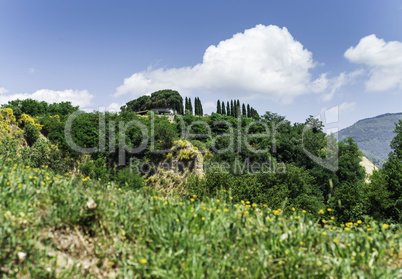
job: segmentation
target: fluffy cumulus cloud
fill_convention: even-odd
[[[110,104],[106,109],[106,111],[114,113],[112,112],[120,112],[120,109],[122,105],[118,103],[114,102]]]
[[[93,96],[86,90],[74,90],[68,89],[70,90],[59,91],[46,89],[42,89],[30,94],[30,93],[7,94],[8,91],[1,87],[0,89],[0,104],[8,103],[8,101],[19,99],[28,99],[28,98],[40,101],[45,101],[48,103],[60,102],[69,101],[75,106],[86,107],[90,106]],[[3,93],[2,89],[5,91]]]
[[[387,42],[382,39],[377,38],[374,34],[361,39],[359,43],[354,47],[349,48],[344,55],[350,61],[357,64],[363,64],[369,67],[370,71],[369,75],[369,79],[366,83],[367,89],[373,91],[382,91],[397,87],[402,88],[402,42],[394,41]]]
[[[325,74],[314,80],[309,71],[316,66],[311,52],[304,48],[302,44],[294,39],[287,29],[274,26],[257,25],[256,27],[246,30],[242,33],[235,34],[232,38],[222,41],[217,46],[213,45],[207,48],[204,54],[202,63],[189,67],[165,69],[150,69],[146,71],[137,73],[125,79],[123,84],[116,89],[115,96],[129,94],[134,98],[157,90],[170,88],[175,89],[186,95],[198,90],[204,92],[225,94],[231,98],[247,97],[252,98],[267,98],[286,103],[291,102],[296,96],[312,92],[322,92],[327,86],[327,80]]]

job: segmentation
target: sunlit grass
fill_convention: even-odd
[[[56,229],[68,227],[75,228],[95,240],[96,256],[100,266],[106,263],[121,277],[205,278],[318,277],[348,278],[355,277],[375,277],[396,278],[401,276],[402,261],[400,229],[391,224],[364,223],[360,220],[354,220],[340,226],[336,225],[331,209],[326,209],[326,219],[312,220],[305,211],[293,210],[290,215],[285,216],[281,208],[270,209],[265,205],[243,201],[238,204],[232,203],[229,195],[226,199],[218,198],[202,201],[195,195],[187,199],[173,198],[162,198],[148,189],[137,192],[119,189],[115,184],[103,185],[88,178],[54,174],[46,168],[34,169],[0,159],[0,273],[10,277],[26,275],[37,278],[72,276],[79,277],[89,277],[91,273],[85,275],[80,267],[63,267],[55,256],[48,253],[47,247],[58,249],[43,232],[48,228]],[[90,211],[87,207],[88,200],[96,202],[96,208]]]

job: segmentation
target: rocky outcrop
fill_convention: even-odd
[[[372,174],[374,170],[378,170],[378,168],[369,160],[364,156],[363,155],[360,165],[363,166],[366,172],[366,183],[370,183],[370,179],[369,178]]]
[[[179,140],[174,142],[174,146],[172,147],[171,152],[165,155],[165,160],[159,163],[155,174],[149,177],[147,181],[148,186],[153,186],[156,190],[168,193],[172,191],[181,192],[185,191],[181,185],[191,177],[195,177],[202,178],[204,175],[203,165],[204,157],[212,156],[212,153],[207,152],[203,155],[200,151],[189,142],[184,140]]]

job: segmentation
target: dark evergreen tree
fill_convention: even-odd
[[[246,108],[244,102],[242,105],[242,114],[243,116],[247,116]]]
[[[195,115],[202,116],[203,114],[202,104],[199,97],[196,97],[194,101],[195,110],[194,113]]]
[[[241,108],[239,100],[237,100],[236,109],[236,117],[237,117],[241,115]]]
[[[195,97],[194,102],[194,115],[199,115],[199,108],[198,97]]]
[[[229,116],[231,115],[230,104],[229,106],[229,101],[227,101],[226,112],[228,117]]]
[[[230,105],[231,110],[231,114],[230,115],[234,117],[235,115],[235,111],[233,101],[232,99]]]
[[[251,105],[247,104],[247,117],[251,117],[250,114],[250,106]]]
[[[185,101],[185,114],[188,114],[189,106],[188,98],[186,96]]]
[[[220,100],[218,100],[217,103],[217,112],[218,114],[222,114],[221,105]]]
[[[204,115],[203,112],[202,104],[199,98],[198,97],[199,107],[199,115],[202,116]]]
[[[222,107],[221,111],[222,115],[226,115],[225,103],[223,101],[222,103]]]

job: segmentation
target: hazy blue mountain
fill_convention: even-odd
[[[372,161],[378,168],[387,160],[389,151],[391,153],[390,143],[395,135],[393,131],[395,127],[395,123],[402,119],[402,113],[395,113],[393,114],[389,113],[370,118],[362,119],[349,127],[339,131],[338,139],[342,140],[346,138],[351,137],[355,140],[360,148],[368,159]]]

